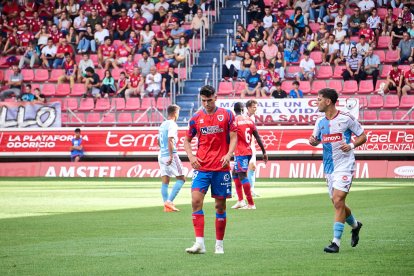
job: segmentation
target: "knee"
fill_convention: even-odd
[[[226,211],[226,205],[224,201],[224,205],[222,202],[216,202],[215,207],[217,213],[222,213]]]
[[[335,197],[334,195],[333,200],[334,208],[337,210],[341,210],[345,208],[345,202],[343,198]]]

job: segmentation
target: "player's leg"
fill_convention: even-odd
[[[170,178],[168,175],[165,175],[161,176],[161,183],[162,181],[161,188],[161,193],[164,204],[168,200],[169,194],[168,190]],[[172,211],[165,207],[164,205],[164,211],[167,212]]]
[[[192,247],[186,249],[186,253],[197,254],[204,254],[206,250],[205,251],[204,238],[204,219],[203,204],[205,195],[211,182],[211,173],[202,172],[198,171],[194,171],[193,175],[192,188],[192,218],[196,241]]]
[[[231,207],[233,209],[237,209],[246,206],[246,204],[243,199],[243,193],[241,180],[239,178],[237,172],[241,166],[241,161],[239,157],[240,156],[235,156],[235,160],[233,172],[233,177],[235,185],[237,195],[238,199],[236,204]]]
[[[351,209],[346,205],[345,204],[346,218],[346,223],[352,227],[351,234],[352,234],[351,239],[351,246],[353,247],[357,246],[357,245],[359,241],[359,233],[363,225],[362,223],[356,220],[352,213]]]
[[[178,194],[182,187],[185,181],[185,177],[183,175],[182,165],[178,155],[174,155],[172,161],[172,162],[168,167],[172,176],[176,176],[176,182],[172,188],[171,192],[166,201],[164,206],[174,211],[178,211],[180,210],[174,206],[173,202],[174,200]]]
[[[256,175],[255,177],[256,164],[256,160],[255,156],[252,156],[252,158],[249,163],[249,169],[247,173],[247,175],[251,188],[251,192],[253,197],[261,197],[255,191],[255,181]]]
[[[246,195],[246,199],[248,203],[249,204],[241,209],[256,209],[251,191],[251,186],[248,178],[246,172],[240,172],[239,171],[238,176],[241,182],[244,193]]]

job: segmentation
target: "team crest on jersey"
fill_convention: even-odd
[[[225,180],[223,181],[227,181],[226,182],[230,180],[230,174],[225,174],[223,178]]]
[[[220,114],[222,115],[218,115],[217,118],[220,122],[224,120],[224,115]]]
[[[342,175],[342,180],[345,181],[349,180],[348,179],[348,176],[344,175],[343,177]]]
[[[204,123],[204,119],[200,119],[200,123]]]

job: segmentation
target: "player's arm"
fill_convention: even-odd
[[[172,163],[173,155],[174,141],[174,137],[168,137],[168,147],[169,155],[169,159],[167,163],[167,165],[170,165]]]
[[[345,152],[348,152],[359,146],[363,144],[367,141],[367,137],[365,133],[363,131],[363,133],[355,138],[355,141],[348,144],[344,143],[341,145],[340,149]]]
[[[221,158],[222,166],[223,168],[229,165],[237,144],[237,132],[235,131],[231,131],[230,134],[230,139],[229,150],[227,154]]]
[[[319,133],[318,122],[319,122],[318,119],[315,125],[315,127],[312,134],[309,139],[309,144],[313,146],[318,146],[320,143],[321,142],[320,139],[318,139],[320,132]]]
[[[259,135],[257,130],[255,130],[254,129],[253,134],[258,144],[262,151],[263,157],[264,162],[267,163],[268,159],[268,157],[260,136]]]
[[[193,137],[186,136],[184,140],[184,148],[186,152],[189,159],[190,163],[194,169],[198,169],[200,166],[200,164],[195,156],[193,155],[191,147],[191,142],[193,138]]]

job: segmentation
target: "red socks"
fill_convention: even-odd
[[[216,240],[223,240],[224,238],[225,231],[226,225],[226,212],[222,213],[223,214],[216,213],[215,228],[216,226]]]
[[[204,214],[202,210],[192,214],[192,217],[195,234],[196,237],[204,237]]]
[[[242,185],[244,193],[246,196],[247,201],[249,205],[254,205],[254,202],[251,193],[251,187],[248,179],[247,178],[243,179],[242,184]]]
[[[243,197],[242,184],[239,178],[234,178],[235,185],[236,191],[238,197],[238,201],[244,200],[243,199]]]

